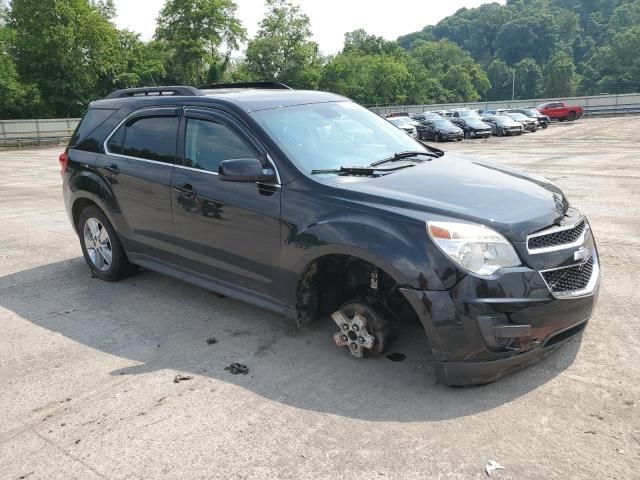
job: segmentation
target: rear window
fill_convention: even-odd
[[[88,110],[78,125],[71,138],[69,144],[70,147],[78,147],[83,143],[87,143],[87,145],[95,143],[96,142],[84,142],[90,134],[106,121],[116,110],[114,109],[101,109],[93,108]]]

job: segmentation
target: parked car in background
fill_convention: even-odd
[[[407,112],[393,112],[389,113],[385,116],[386,118],[405,117],[410,117],[410,114]]]
[[[537,131],[539,126],[537,120],[526,116],[526,115],[519,113],[508,112],[503,114],[510,117],[519,123],[523,125],[525,132],[530,132],[532,133]]]
[[[480,116],[477,110],[465,109],[454,109],[449,112],[451,118],[463,118],[480,117]]]
[[[533,118],[537,120],[540,127],[544,129],[548,127],[550,120],[549,116],[543,114],[537,109],[533,107],[526,107],[522,108],[512,109],[508,111],[511,113],[521,113],[525,115],[530,118]]]
[[[542,104],[537,107],[541,113],[550,117],[551,119],[563,121],[567,120],[574,121],[579,118],[585,113],[582,107],[578,105],[571,105],[564,102],[548,102]]]
[[[442,116],[437,113],[433,112],[424,112],[422,113],[413,115],[412,118],[418,121],[431,120],[438,120],[443,118]]]
[[[441,119],[421,121],[417,126],[418,132],[418,139],[433,140],[437,142],[448,141],[461,141],[464,137],[464,131],[447,119],[443,118]]]
[[[524,126],[510,117],[505,115],[491,115],[483,117],[483,122],[487,123],[491,126],[492,134],[497,136],[514,135],[519,135],[524,133]]]
[[[418,138],[418,134],[416,126],[417,122],[407,116],[399,116],[397,117],[393,117],[386,119],[391,123],[401,129],[414,138]]]
[[[452,123],[461,128],[464,134],[464,138],[470,139],[471,138],[487,138],[491,136],[491,126],[488,124],[483,122],[480,117],[472,116],[465,117],[453,118]]]

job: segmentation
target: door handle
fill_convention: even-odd
[[[196,191],[193,187],[192,185],[187,183],[179,186],[174,186],[174,189],[179,192],[183,195],[188,198],[192,198],[196,196]]]
[[[119,168],[116,163],[112,163],[112,164],[105,166],[104,168],[106,171],[115,175],[117,175],[120,173]]]

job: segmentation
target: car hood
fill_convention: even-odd
[[[525,241],[528,234],[556,223],[563,217],[569,206],[561,190],[543,178],[525,173],[502,165],[448,153],[443,157],[416,165],[382,177],[370,178],[343,176],[337,178],[338,186],[353,192],[355,201],[410,215],[415,218],[426,219],[441,216],[480,223],[495,229],[514,241]]]

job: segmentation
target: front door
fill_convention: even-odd
[[[180,132],[179,161],[171,178],[173,211],[177,250],[183,261],[183,266],[209,278],[223,286],[273,302],[279,297],[275,287],[279,273],[280,245],[280,185],[221,181],[217,173],[220,162],[227,159],[256,158],[267,163],[267,152],[243,126],[227,114],[215,110],[191,108],[185,110]]]

